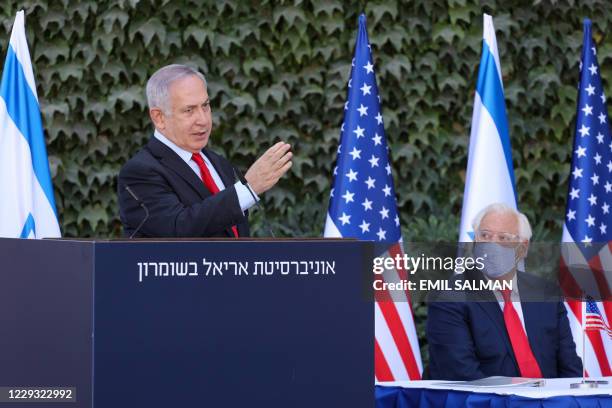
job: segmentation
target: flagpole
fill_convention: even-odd
[[[581,289],[581,317],[582,339],[582,350],[583,376],[581,382],[575,383],[570,384],[570,388],[574,389],[581,388],[598,388],[600,384],[607,384],[607,381],[589,380],[586,379],[586,354],[585,350],[586,332],[585,322],[586,312],[586,306],[584,290]]]
[[[585,334],[586,330],[585,323],[586,305],[584,301],[585,299],[584,292],[585,291],[581,290],[581,316],[582,338],[583,336],[582,342],[582,346],[583,378],[583,384],[586,380],[586,359],[585,346],[586,336]]]

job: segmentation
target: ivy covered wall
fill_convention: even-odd
[[[612,27],[612,13],[601,12],[610,7],[606,0],[532,0],[298,1],[100,0],[81,1],[55,0],[24,1],[8,0],[0,3],[0,42],[3,61],[15,12],[22,7],[26,12],[26,25],[44,123],[61,226],[64,236],[111,237],[120,235],[115,179],[122,164],[150,137],[152,130],[145,106],[144,86],[148,77],[158,68],[171,62],[188,62],[207,75],[215,122],[211,145],[245,170],[266,147],[281,138],[294,144],[295,164],[289,175],[263,197],[268,219],[280,236],[318,236],[322,233],[359,12],[366,12],[391,155],[404,240],[456,240],[460,216],[474,91],[481,48],[483,11],[493,14],[502,66],[520,208],[527,213],[535,227],[535,239],[560,240],[571,152],[583,18],[591,17],[605,87],[612,76],[612,40],[605,35]],[[252,217],[254,234],[266,235],[257,210]],[[417,307],[417,315],[424,315],[424,307]]]
[[[162,65],[176,61],[194,64],[208,76],[216,127],[210,144],[245,169],[274,140],[283,139],[293,143],[296,159],[290,175],[264,197],[268,218],[281,235],[316,236],[322,232],[359,12],[365,11],[374,55],[405,239],[455,239],[461,206],[473,96],[481,48],[482,12],[494,15],[505,87],[520,207],[534,222],[537,238],[559,240],[570,157],[583,17],[591,16],[604,79],[612,78],[612,42],[605,39],[612,14],[599,12],[606,8],[606,1],[476,1],[472,0],[374,1],[191,1],[187,0],[9,1],[0,4],[2,64],[15,12],[21,8],[26,9],[26,24],[45,127],[61,225],[64,236],[116,236],[120,233],[115,190],[117,170],[149,138],[152,130],[145,107],[144,86],[149,75]],[[254,232],[264,234],[259,215],[253,214]]]

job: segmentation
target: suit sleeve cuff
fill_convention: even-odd
[[[253,192],[252,196],[248,188],[240,182],[236,182],[234,186],[237,193],[238,198],[241,209],[244,212],[251,208],[255,203],[255,199],[254,201],[253,194],[257,199],[259,202],[259,197]]]

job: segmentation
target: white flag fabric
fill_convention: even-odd
[[[508,123],[507,119],[501,70],[493,21],[490,15],[484,14],[483,47],[478,76],[473,112],[466,179],[459,236],[459,242],[473,242],[472,220],[483,208],[493,203],[504,203],[516,210],[517,204],[514,174]]]
[[[25,34],[24,11],[19,11],[16,16],[11,35],[0,86],[0,198],[0,237],[31,238],[60,237],[60,232],[56,210],[40,112],[30,56]]]

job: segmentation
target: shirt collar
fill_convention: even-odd
[[[512,279],[511,280],[512,283],[511,298],[514,301],[520,301],[520,295],[518,289],[518,285],[517,278],[518,274],[522,272],[517,269],[516,270]],[[498,290],[494,290],[493,292],[497,300],[497,301],[502,303],[504,302],[503,297],[500,291]],[[490,280],[487,276],[483,274],[486,280],[488,281]]]
[[[184,161],[188,164],[191,160],[192,156],[192,152],[183,149],[166,137],[160,132],[156,128],[154,135],[158,140],[167,146],[171,149]]]

